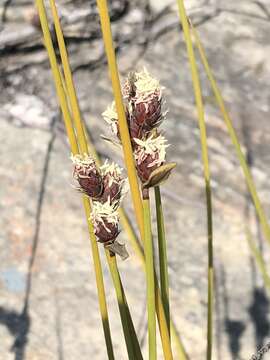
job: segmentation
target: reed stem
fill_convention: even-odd
[[[71,148],[72,154],[77,154],[79,150],[77,143],[76,136],[73,128],[71,116],[59,69],[50,33],[46,12],[44,5],[43,0],[36,0],[36,3],[39,14],[42,29],[44,37],[45,46],[47,50],[56,88],[58,98],[62,112],[65,125]],[[98,297],[100,311],[108,358],[109,360],[114,360],[114,355],[110,329],[106,298],[103,277],[101,264],[96,240],[92,224],[88,219],[88,225],[91,243],[95,273]],[[88,200],[84,195],[83,200],[87,220],[90,216],[90,205]]]
[[[134,162],[129,133],[125,115],[119,78],[117,64],[115,55],[108,11],[107,0],[97,0],[97,4],[99,9],[100,18],[103,36],[107,57],[110,73],[114,94],[117,111],[119,119],[119,130],[124,152],[126,165],[129,179],[131,192],[135,211],[136,217],[140,232],[140,237],[144,243],[144,224],[143,209]],[[166,320],[158,286],[156,282],[156,295],[157,313],[164,355],[166,360],[172,359],[172,354],[170,346],[169,331],[166,324]]]
[[[158,243],[159,258],[160,280],[160,284],[161,296],[168,328],[170,336],[170,315],[169,292],[169,282],[168,269],[167,252],[167,248],[165,230],[163,211],[162,206],[161,195],[159,185],[154,188],[155,195],[156,215],[157,221]]]
[[[208,298],[207,321],[207,360],[212,360],[212,344],[213,332],[212,328],[213,318],[213,308],[214,286],[213,250],[213,240],[212,217],[211,187],[210,184],[210,174],[208,156],[207,138],[204,114],[204,108],[202,98],[200,81],[195,57],[191,37],[188,21],[183,0],[177,0],[179,11],[179,15],[183,30],[191,71],[193,85],[195,98],[198,114],[203,163],[204,167],[205,191],[206,193],[207,220],[208,242]]]
[[[126,344],[126,347],[128,352],[128,356],[130,360],[138,360],[142,359],[142,355],[140,349],[137,337],[132,321],[126,299],[125,295],[121,281],[118,269],[115,255],[111,254],[109,250],[105,250],[108,264],[109,266],[116,293],[121,320]],[[137,344],[135,346],[134,337],[135,336]]]
[[[265,286],[268,290],[269,292],[270,290],[270,277],[269,277],[265,262],[261,253],[258,249],[252,237],[252,235],[249,229],[247,227],[246,229],[246,236],[249,247],[260,271],[262,275]]]
[[[147,299],[148,321],[148,330],[149,352],[149,360],[156,360],[157,356],[156,339],[156,328],[155,305],[155,285],[154,264],[153,243],[152,239],[151,222],[150,204],[149,197],[149,190],[144,188],[143,193],[143,207],[144,215],[145,237],[144,243],[145,249],[146,271],[147,293]]]
[[[203,66],[208,77],[215,97],[226,125],[233,144],[235,148],[236,152],[238,158],[245,177],[246,182],[250,192],[255,208],[261,224],[264,235],[270,245],[270,227],[266,216],[260,200],[258,196],[254,182],[249,168],[242,150],[234,128],[229,114],[226,108],[225,103],[214,76],[209,64],[205,51],[199,37],[198,33],[190,21],[192,31],[194,38],[196,46],[198,49]]]
[[[132,148],[130,138],[122,96],[121,87],[118,72],[118,68],[114,48],[110,23],[108,8],[106,0],[97,0],[103,37],[107,58],[116,107],[118,118],[119,130],[127,171],[131,192],[134,207],[137,221],[141,235],[144,231],[143,216],[143,210],[139,187],[136,172]]]

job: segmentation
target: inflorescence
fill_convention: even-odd
[[[141,72],[134,72],[130,74],[123,87],[123,92],[125,103],[125,109],[136,165],[138,175],[144,187],[155,186],[168,177],[170,172],[175,165],[174,163],[166,164],[166,148],[169,146],[164,136],[158,131],[158,127],[166,117],[167,111],[163,112],[162,109],[164,102],[162,95],[163,87],[160,86],[159,81],[155,79],[145,69]],[[113,134],[117,136],[121,142],[119,130],[118,119],[114,101],[103,114],[104,119],[110,126]]]

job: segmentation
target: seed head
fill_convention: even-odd
[[[82,155],[72,155],[71,158],[74,164],[74,168],[73,175],[78,182],[80,186],[80,190],[90,197],[95,198],[99,197],[103,191],[103,184],[102,177],[95,163],[94,159],[86,154]]]
[[[97,200],[103,203],[110,201],[110,203],[114,205],[114,207],[118,207],[121,201],[125,195],[127,191],[127,179],[122,177],[122,168],[114,163],[110,163],[106,160],[104,164],[101,166],[100,170],[102,175],[103,181],[103,195]]]
[[[160,135],[156,136],[153,133],[150,137],[142,140],[138,139],[133,139],[136,143],[135,153],[134,151],[137,170],[140,178],[143,183],[148,180],[152,172],[160,166],[165,162],[166,153],[166,149],[169,145],[166,144],[167,141],[164,136]]]
[[[163,102],[162,97],[162,88],[157,80],[150,75],[146,69],[141,72],[135,72],[129,76],[124,86],[124,95],[127,100],[128,98],[129,119],[129,123],[131,138],[137,138],[142,139],[149,132],[160,125],[161,122],[165,116],[165,113],[162,113],[162,106]]]
[[[99,242],[104,243],[113,243],[117,237],[119,233],[119,227],[118,229],[119,219],[118,213],[113,204],[112,206],[109,200],[107,202],[103,203],[97,201],[93,202],[91,217],[93,223],[95,235],[97,236]]]

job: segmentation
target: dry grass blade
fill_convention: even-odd
[[[266,239],[270,245],[270,227],[266,216],[257,193],[255,185],[240,144],[233,126],[232,121],[226,108],[225,104],[207,59],[206,54],[199,37],[198,33],[194,27],[190,22],[195,41],[197,47],[204,67],[208,77],[211,84],[212,89],[226,125],[233,144],[235,148],[242,169],[257,213]]]
[[[67,133],[70,143],[72,153],[76,155],[79,151],[77,143],[76,136],[73,128],[71,114],[70,116],[69,108],[62,82],[61,75],[59,70],[53,45],[47,19],[46,12],[43,1],[41,0],[36,0],[36,3],[38,10],[46,48],[47,49],[51,66],[55,83],[56,89],[66,128]],[[108,357],[110,360],[114,360],[114,356],[110,330],[107,306],[102,271],[98,249],[92,225],[88,220],[88,224],[91,242],[92,252],[94,264],[100,311],[102,320],[104,334]],[[90,205],[88,200],[84,195],[83,200],[87,219],[90,215]]]
[[[154,187],[155,194],[156,216],[157,220],[158,244],[159,259],[160,281],[161,296],[166,317],[168,330],[170,330],[170,314],[169,291],[169,279],[168,270],[167,251],[167,247],[166,240],[164,219],[162,205],[161,195],[159,186]]]
[[[247,227],[246,232],[246,236],[249,247],[254,257],[258,267],[262,275],[266,289],[267,288],[269,292],[270,290],[270,278],[267,271],[266,265],[261,253],[260,252],[256,246],[256,245],[252,237],[252,235],[249,229]]]
[[[114,49],[110,24],[110,20],[108,12],[107,0],[97,0],[97,4],[99,9],[100,18],[103,36],[110,72],[115,99],[119,120],[120,135],[124,151],[130,184],[136,216],[140,232],[141,238],[144,242],[144,226],[142,202],[139,189],[134,161],[126,119],[123,103],[118,71]],[[162,343],[165,359],[172,359],[172,354],[170,344],[169,332],[167,327],[165,315],[159,290],[156,284],[156,307]],[[154,280],[157,280],[156,275]]]
[[[127,122],[122,96],[121,87],[119,79],[118,70],[115,54],[113,43],[109,16],[107,2],[106,0],[97,0],[104,43],[106,52],[113,90],[119,124],[119,129],[128,176],[135,211],[137,222],[143,239],[144,228],[143,219],[143,210],[141,197],[137,178],[133,155]]]
[[[213,333],[212,329],[213,317],[213,308],[214,286],[213,282],[214,278],[213,257],[213,242],[212,219],[212,208],[211,197],[210,176],[208,154],[207,139],[204,115],[204,108],[202,98],[200,82],[196,61],[194,53],[188,21],[183,0],[177,0],[179,11],[179,16],[182,24],[191,70],[192,79],[198,115],[202,153],[202,156],[204,168],[207,214],[208,244],[208,310],[207,333],[207,359],[210,360],[212,357],[212,343]]]

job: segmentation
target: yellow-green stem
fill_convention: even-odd
[[[112,83],[116,105],[119,121],[119,125],[120,135],[123,147],[125,159],[130,185],[133,201],[136,217],[140,232],[141,239],[144,241],[144,231],[143,210],[141,198],[139,190],[136,172],[129,135],[126,119],[118,73],[118,71],[114,49],[110,24],[110,20],[108,12],[107,1],[103,0],[97,0],[98,5],[103,36],[107,57]],[[172,359],[170,344],[169,332],[166,325],[166,320],[158,286],[156,283],[157,288],[156,295],[157,312],[164,355],[166,360]]]
[[[72,119],[69,110],[68,104],[62,82],[54,49],[51,37],[44,5],[43,0],[36,0],[36,3],[39,14],[42,29],[44,37],[44,41],[48,54],[53,74],[58,98],[63,115],[65,125],[71,148],[72,153],[77,154],[79,150],[75,134],[72,123]],[[90,236],[95,273],[99,304],[104,334],[108,357],[110,360],[114,360],[114,356],[110,330],[107,306],[102,271],[100,259],[96,240],[91,222],[88,219],[88,224]],[[87,219],[90,217],[90,205],[87,198],[83,196],[83,201]]]
[[[172,354],[169,342],[169,333],[166,325],[165,316],[160,294],[158,287],[156,290],[156,304],[162,343],[164,354],[165,360],[172,360]],[[120,213],[123,225],[128,233],[132,241],[133,246],[140,259],[141,259],[143,268],[145,269],[145,262],[143,250],[133,230],[129,224],[129,222],[123,210],[120,208]],[[80,118],[80,112],[79,114],[78,104],[74,87],[73,82],[71,77],[72,84],[70,89],[69,87],[69,96],[74,98],[72,99],[74,100],[69,102],[73,104],[73,115],[77,113],[76,119]],[[176,330],[174,327],[174,339],[180,350],[182,348],[182,344],[180,339],[176,332]],[[65,68],[66,75],[64,76],[66,81],[68,72],[71,73],[69,67],[68,61],[65,61],[63,65]],[[96,150],[91,142],[88,145],[91,153],[97,158]],[[70,125],[70,121],[64,121],[66,122],[67,129]],[[184,350],[181,359],[186,359]],[[143,233],[142,226],[140,226],[141,237]],[[58,38],[61,37],[61,33],[62,32],[58,31]],[[57,12],[54,12],[54,17],[57,18]],[[84,145],[82,145],[82,149],[86,149]],[[64,47],[59,46],[60,50]],[[141,216],[137,214],[137,218]],[[62,45],[65,42],[62,40]],[[63,117],[66,120],[67,116]],[[63,57],[63,50],[62,52],[62,59]],[[71,140],[72,138],[70,135],[69,137]],[[80,138],[83,139],[82,135]],[[142,217],[142,211],[141,214]]]
[[[169,333],[168,329],[164,310],[158,285],[158,281],[155,273],[155,283],[156,289],[155,293],[156,299],[156,310],[162,344],[164,357],[165,360],[172,360],[173,358],[170,341]],[[120,220],[123,227],[125,231],[128,235],[130,242],[133,248],[141,263],[144,272],[146,272],[145,260],[144,251],[126,214],[123,208],[119,209]],[[177,352],[180,360],[186,360],[187,356],[180,338],[176,330],[175,326],[171,321],[171,325],[173,329],[173,338],[176,345]],[[101,165],[100,160],[96,150],[93,144],[88,138],[88,144],[89,150],[96,160],[98,165]]]
[[[255,260],[260,271],[262,275],[265,286],[268,290],[269,292],[270,290],[270,278],[268,274],[265,262],[262,255],[258,249],[252,237],[252,235],[249,229],[247,227],[246,230],[246,235],[247,241],[253,256],[254,256]]]
[[[159,260],[160,280],[160,284],[161,296],[165,314],[168,328],[170,335],[170,314],[169,291],[169,282],[168,269],[167,252],[167,248],[165,230],[163,211],[162,206],[161,195],[159,185],[154,188],[155,195],[156,215],[157,222],[158,242]]]
[[[110,327],[108,318],[108,314],[104,284],[101,265],[98,248],[94,232],[94,229],[91,221],[87,221],[91,242],[92,256],[94,264],[95,273],[97,288],[98,297],[100,309],[102,320],[104,335],[107,349],[108,359],[114,360],[114,355],[112,342],[111,338]],[[84,194],[83,199],[84,208],[86,214],[90,216],[91,211],[90,206],[89,200]]]
[[[52,11],[57,37],[65,78],[64,81],[62,78],[62,84],[66,92],[69,99],[69,103],[73,114],[73,117],[81,151],[83,153],[88,154],[88,146],[83,123],[81,118],[79,106],[68,59],[68,56],[61,27],[54,0],[50,0]],[[132,320],[128,307],[127,308],[127,318],[126,320],[130,329],[130,333],[128,337],[130,352],[134,351],[130,348],[130,344],[134,343],[134,348],[136,359],[142,358],[138,341],[137,337]],[[116,261],[113,267],[109,267],[111,271],[117,272],[119,278]],[[89,218],[90,214],[90,206],[88,210]],[[95,240],[94,232],[92,230],[92,237],[93,235]],[[91,223],[92,222],[88,221],[92,228],[93,228]],[[122,292],[125,299],[123,287]],[[94,247],[97,249],[97,246]],[[123,326],[125,325],[123,322]]]
[[[149,190],[143,190],[143,207],[144,215],[145,237],[144,243],[145,249],[146,271],[147,293],[147,299],[148,321],[148,331],[149,353],[149,360],[156,360],[157,356],[156,337],[156,329],[155,306],[155,285],[154,264],[153,243],[152,239],[151,222],[150,204],[149,197]]]
[[[189,25],[183,0],[177,0],[179,11],[179,15],[182,25],[191,71],[193,85],[195,98],[198,114],[203,163],[204,167],[205,188],[206,194],[207,218],[208,244],[208,298],[207,333],[207,360],[212,359],[212,340],[213,336],[212,332],[213,314],[213,308],[214,286],[213,282],[214,278],[213,259],[213,241],[212,218],[211,190],[210,183],[210,174],[208,156],[207,138],[204,114],[204,108],[202,98],[200,82],[197,66],[192,43]]]
[[[270,227],[266,216],[257,193],[255,185],[250,171],[246,161],[239,142],[229,114],[226,108],[225,103],[222,96],[216,81],[209,64],[206,55],[205,51],[199,37],[198,33],[195,28],[191,25],[193,36],[194,34],[195,43],[198,49],[201,59],[203,65],[205,69],[207,75],[211,84],[212,89],[217,102],[228,130],[230,136],[235,149],[247,183],[257,213],[265,236],[270,245]]]
[[[111,254],[109,250],[105,250],[107,259],[109,266],[117,297],[119,310],[125,339],[129,360],[138,360],[142,359],[142,355],[138,346],[134,347],[134,338],[135,336],[138,344],[137,337],[130,314],[123,288],[117,266],[116,259],[115,255]]]
[[[83,127],[83,123],[81,117],[81,115],[76,93],[71,71],[67,52],[65,44],[62,30],[59,18],[54,0],[50,0],[51,9],[54,22],[55,30],[57,38],[64,74],[66,86],[66,90],[68,95],[73,116],[73,119],[75,126],[77,134],[81,154],[82,153],[88,153],[88,149]]]
[[[142,236],[144,231],[143,218],[143,211],[142,204],[138,182],[136,172],[130,138],[123,101],[121,87],[119,79],[118,70],[111,31],[110,20],[108,11],[107,0],[97,0],[103,37],[107,58],[114,96],[116,108],[118,116],[119,131],[124,154],[128,177],[137,221]]]

